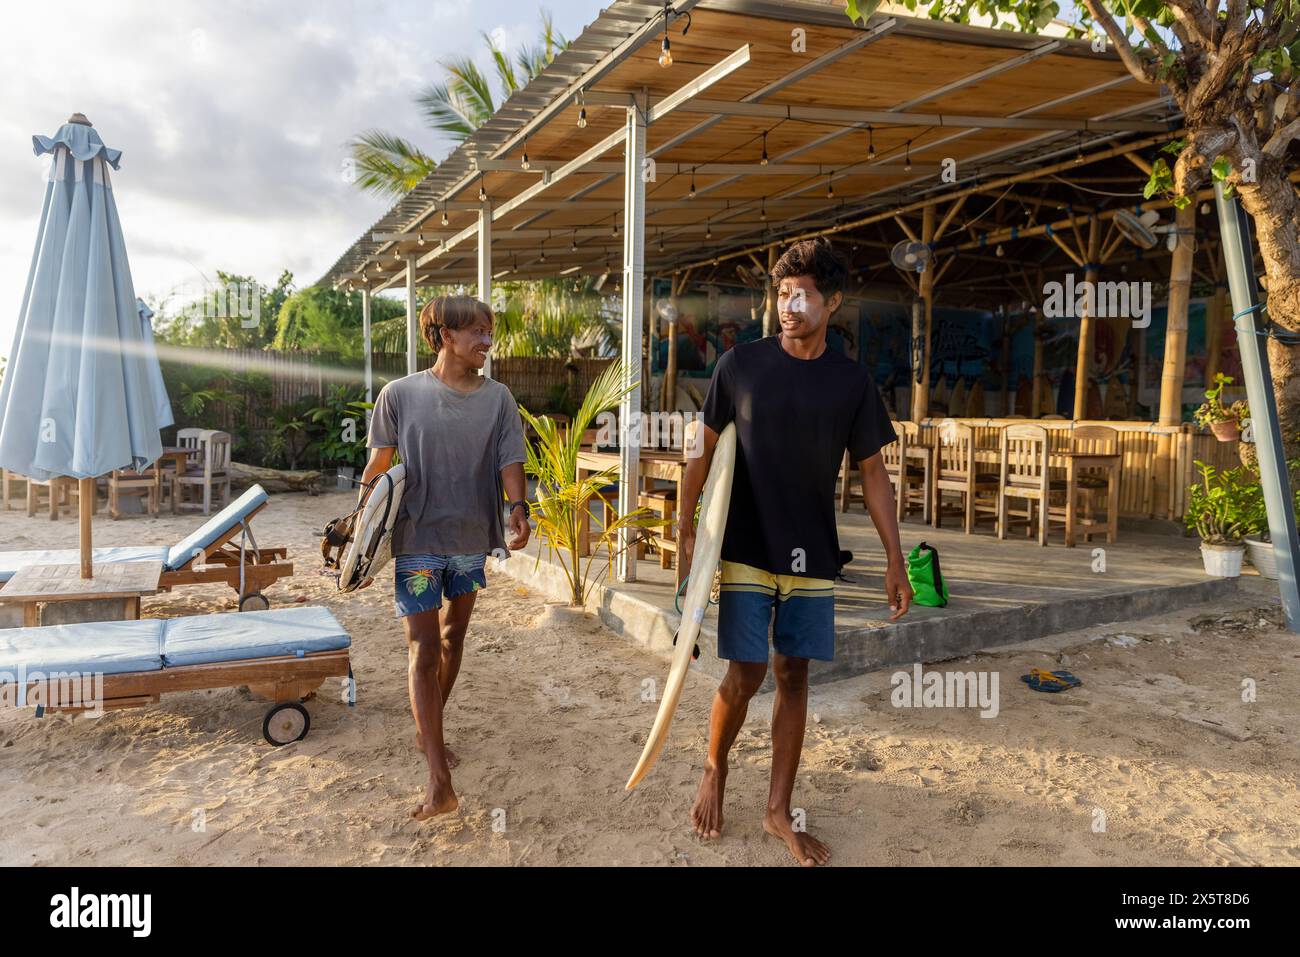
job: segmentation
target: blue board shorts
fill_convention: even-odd
[[[458,555],[410,554],[395,556],[395,595],[398,617],[404,617],[441,608],[444,598],[451,599],[486,588],[485,564],[488,553],[471,553]]]
[[[718,654],[721,659],[764,664],[768,661],[769,625],[772,645],[783,656],[829,661],[834,659],[835,643],[833,581],[792,575],[778,575],[740,563],[723,561],[718,623]]]

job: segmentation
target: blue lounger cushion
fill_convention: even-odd
[[[20,568],[32,565],[61,564],[80,564],[80,552],[76,549],[59,549],[55,550],[32,550],[0,552],[0,583],[8,581]],[[108,563],[151,560],[166,562],[169,549],[165,546],[119,546],[94,548],[92,554],[92,563]]]
[[[278,656],[293,656],[348,648],[351,643],[350,637],[331,612],[325,607],[297,607],[251,612],[239,612],[171,619],[166,622],[163,637],[163,655],[166,667],[244,660]]]
[[[163,561],[165,570],[172,571],[179,570],[195,557],[196,551],[209,547],[225,532],[247,517],[269,499],[262,486],[255,484],[183,540],[170,548],[163,546],[124,546],[94,548],[92,561],[98,563],[151,560]],[[0,551],[0,583],[7,582],[20,567],[41,564],[78,564],[81,556],[76,549],[42,550]]]
[[[268,500],[268,495],[260,485],[255,484],[185,538],[170,549],[166,559],[166,568],[172,571],[179,570],[195,557],[196,552],[208,548],[224,533],[238,524]]]
[[[159,671],[163,668],[162,647],[165,622],[157,619],[146,619],[4,629],[0,629],[0,684],[17,680],[19,667],[24,666],[29,676],[38,671],[46,675],[59,672],[118,674],[145,671]]]

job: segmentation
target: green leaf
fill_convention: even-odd
[[[1175,197],[1173,201],[1175,208],[1180,209],[1184,209],[1191,205],[1193,201],[1190,196],[1182,195]]]
[[[1232,171],[1232,167],[1230,161],[1226,158],[1221,156],[1216,159],[1212,165],[1211,170],[1214,180],[1222,182],[1226,180],[1228,176]]]
[[[1174,155],[1180,154],[1185,148],[1187,143],[1186,139],[1178,139],[1172,141],[1164,146],[1161,151],[1167,153]]]

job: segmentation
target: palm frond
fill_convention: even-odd
[[[436,169],[437,163],[406,139],[378,130],[369,130],[354,137],[347,145],[356,168],[356,184],[365,190],[382,195],[402,196]]]
[[[507,98],[520,87],[514,68],[509,58],[497,45],[493,37],[484,30],[481,35],[491,57],[498,81],[503,91],[503,98]]]

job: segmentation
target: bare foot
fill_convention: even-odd
[[[696,801],[691,812],[692,825],[697,835],[703,839],[716,839],[721,836],[723,825],[723,814],[722,809],[726,775],[707,765],[700,783]]]
[[[769,834],[784,841],[791,854],[800,865],[807,867],[823,865],[829,861],[830,855],[829,847],[806,832],[794,831],[790,815],[768,809],[763,820],[763,828]]]
[[[447,764],[449,769],[454,769],[459,765],[460,761],[456,753],[449,747],[444,744],[444,752]],[[417,747],[423,755],[424,749],[422,735],[417,731],[416,737]]]
[[[429,782],[426,797],[424,803],[412,809],[411,815],[414,819],[422,821],[453,811],[458,807],[458,800],[452,788],[449,780],[439,783],[431,776]]]

